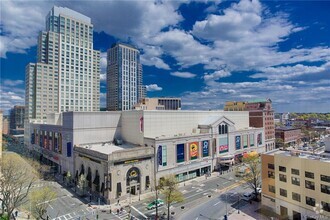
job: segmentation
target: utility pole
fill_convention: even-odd
[[[157,162],[156,159],[157,158],[156,151],[156,146],[151,145],[152,148],[153,146],[154,152],[154,184],[156,196],[156,218],[154,219],[158,220],[158,190],[156,176],[157,163],[155,162]]]

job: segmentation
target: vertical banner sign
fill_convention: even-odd
[[[53,151],[53,132],[49,132],[49,140],[48,138],[49,142],[49,149]]]
[[[62,135],[63,134],[59,133],[58,143],[59,147],[59,152],[61,155],[62,151]]]
[[[144,132],[144,119],[142,115],[140,118],[140,131],[141,133]]]
[[[243,135],[243,147],[246,148],[248,147],[248,135]]]
[[[203,157],[208,157],[209,155],[209,141],[207,140],[203,141],[202,142],[202,153]]]
[[[162,165],[162,147],[163,146],[159,145],[157,154],[159,155],[157,155],[158,161],[158,165]]]
[[[193,142],[189,144],[190,152],[190,159],[193,160],[197,159],[198,155],[198,142]]]
[[[163,145],[162,154],[162,166],[166,166],[167,164],[167,146],[165,145]]]
[[[254,134],[250,134],[250,147],[253,147],[254,145]]]
[[[228,139],[227,137],[223,137],[219,139],[219,152],[220,154],[225,153],[229,151],[228,144]]]
[[[54,151],[57,152],[58,152],[58,135],[57,131],[54,135]]]
[[[177,163],[185,162],[184,161],[185,159],[184,154],[185,156],[185,152],[184,148],[185,150],[184,144],[178,144],[177,147]]]
[[[258,145],[261,145],[262,143],[262,133],[259,133],[257,139]]]
[[[235,138],[235,142],[236,150],[242,149],[241,148],[241,137],[240,136],[236,136]]]
[[[72,146],[71,142],[67,142],[67,157],[71,157],[72,155]]]
[[[46,130],[44,133],[44,148],[48,149],[48,133]]]
[[[44,147],[43,144],[43,131],[39,131],[40,135],[39,136],[39,146],[43,148]]]

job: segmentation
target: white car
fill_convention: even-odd
[[[255,194],[252,192],[248,193],[244,193],[243,196],[243,200],[248,201],[253,200],[255,198]]]

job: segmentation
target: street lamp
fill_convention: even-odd
[[[158,190],[156,176],[156,171],[157,167],[156,160],[156,146],[151,145],[151,146],[154,150],[154,174],[153,172],[154,176],[154,184],[156,196],[155,195],[156,199],[156,220],[158,219]]]

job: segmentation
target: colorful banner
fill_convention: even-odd
[[[158,165],[162,165],[162,147],[161,144],[158,148],[157,155],[158,161]]]
[[[258,145],[262,145],[262,133],[259,133],[257,137],[257,141]]]
[[[246,148],[248,147],[248,135],[243,135],[243,147]]]
[[[190,159],[193,160],[198,158],[198,142],[191,142],[193,143],[189,143],[190,153]]]
[[[236,136],[235,138],[235,142],[236,150],[242,149],[241,148],[241,136]]]
[[[250,147],[253,147],[254,145],[254,134],[250,134]]]
[[[203,141],[202,142],[202,153],[203,157],[208,157],[209,155],[209,141],[207,140]]]
[[[228,139],[227,137],[223,137],[219,139],[219,152],[220,154],[225,153],[229,151],[228,143]]]
[[[167,146],[165,145],[163,145],[162,150],[162,166],[166,166],[167,164]]]
[[[185,156],[184,158],[185,153],[185,149],[184,144],[178,144],[177,147],[177,163],[180,163],[185,161]]]

